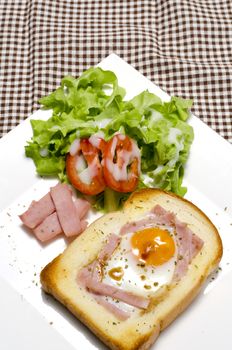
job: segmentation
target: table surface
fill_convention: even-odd
[[[79,0],[73,1],[59,0],[9,0],[0,2],[1,43],[0,60],[1,71],[0,102],[0,137],[12,129],[39,107],[38,99],[56,88],[64,75],[70,74],[76,77],[84,70],[97,63],[113,52],[121,57],[169,94],[194,99],[192,112],[227,140],[232,143],[232,57],[231,53],[232,43],[232,2],[228,0],[204,0],[198,1],[174,0],[124,0],[106,1]]]

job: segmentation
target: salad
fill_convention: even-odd
[[[25,150],[26,156],[32,158],[35,164],[37,173],[42,176],[57,176],[61,182],[69,182],[81,193],[92,197],[95,208],[107,211],[115,210],[135,189],[150,187],[160,188],[183,196],[187,189],[182,184],[184,173],[184,166],[188,158],[190,147],[193,140],[193,129],[187,122],[192,101],[173,96],[169,102],[162,102],[160,98],[148,91],[144,91],[130,100],[125,99],[126,91],[118,85],[117,77],[113,72],[91,67],[77,79],[71,76],[67,76],[62,79],[60,87],[50,94],[40,99],[41,106],[45,109],[52,109],[53,115],[47,120],[32,120],[33,137],[27,143]],[[91,169],[94,163],[95,170]],[[127,159],[125,164],[125,154]]]

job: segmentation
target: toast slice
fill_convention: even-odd
[[[69,245],[63,253],[57,257],[42,270],[41,275],[42,288],[48,293],[52,295],[64,305],[98,337],[111,349],[130,350],[146,350],[154,343],[160,332],[164,329],[189,305],[199,292],[201,287],[209,275],[219,264],[223,252],[222,243],[218,231],[210,220],[202,211],[189,201],[170,193],[156,189],[144,189],[136,192],[126,201],[122,210],[104,215],[93,223],[78,237]],[[95,260],[110,234],[114,233],[127,223],[135,221],[157,205],[159,205],[167,211],[174,213],[177,219],[187,225],[204,243],[200,251],[191,261],[184,276],[166,289],[164,293],[155,298],[147,310],[138,310],[134,315],[123,321],[118,319],[114,314],[97,302],[92,293],[90,293],[78,283],[77,276],[81,270]]]

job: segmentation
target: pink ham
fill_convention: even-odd
[[[114,286],[109,285],[105,283],[101,282],[102,274],[102,265],[107,259],[111,255],[118,245],[120,241],[120,237],[116,235],[111,234],[107,242],[102,249],[99,254],[97,259],[87,266],[82,269],[78,275],[78,281],[86,288],[90,291],[96,294],[100,295],[109,296],[115,299],[120,300],[128,304],[142,309],[146,309],[149,305],[149,301],[148,299],[120,289]]]
[[[149,304],[149,299],[136,295],[130,292],[125,291],[113,286],[101,282],[101,275],[102,277],[101,268],[101,264],[96,260],[91,264],[82,269],[78,275],[78,282],[83,286],[93,293],[98,295],[109,296],[115,299],[120,300],[128,304],[142,309],[146,309]]]
[[[100,282],[96,282],[92,279],[86,286],[88,290],[89,290],[97,294],[108,296],[112,297],[112,298],[120,300],[130,305],[134,306],[138,308],[145,309],[148,307],[150,301],[146,298],[136,295],[130,292],[125,291],[113,286]]]
[[[123,310],[118,307],[108,300],[108,302],[104,297],[104,296],[99,295],[95,294],[94,297],[97,302],[104,307],[113,314],[120,320],[122,320],[122,321],[127,319],[130,317],[130,313]]]
[[[19,216],[21,220],[27,227],[32,229],[39,225],[44,219],[55,211],[55,207],[51,197],[50,193],[47,193],[46,195],[42,197],[39,201],[32,201],[32,202],[27,211],[20,215]]]
[[[151,213],[155,215],[156,220],[157,224],[170,225],[174,224],[175,222],[176,217],[175,217],[174,213],[167,211],[162,207],[160,205],[156,205],[151,211]]]
[[[98,256],[98,260],[101,262],[103,262],[107,260],[113,253],[115,249],[116,249],[119,244],[121,240],[121,237],[117,235],[113,234],[111,234],[108,239],[107,244],[104,245]]]
[[[133,221],[126,224],[121,227],[120,231],[120,235],[122,235],[126,234],[130,232],[134,232],[145,229],[146,228],[155,226],[154,225],[155,219],[154,215],[149,214],[146,218],[137,221]]]
[[[123,226],[122,227],[119,234],[123,235],[130,232],[135,232],[139,230],[142,230],[148,227],[152,227],[155,225],[167,225],[172,226],[175,222],[175,215],[172,213],[167,211],[157,204],[147,215],[146,217],[140,220],[127,223]]]
[[[44,221],[35,228],[34,227],[33,232],[39,241],[43,242],[47,242],[46,241],[50,240],[56,236],[63,233],[62,227],[61,226],[56,212],[55,212],[51,214],[44,220]],[[86,228],[88,226],[88,222],[84,220],[81,220],[80,225],[81,223],[81,232],[83,232]]]
[[[92,279],[95,282],[100,282],[101,280],[102,275],[101,271],[101,267],[100,265],[104,263],[108,257],[110,257],[120,242],[121,238],[115,234],[111,234],[108,239],[106,244],[103,247],[98,255],[98,258],[88,265],[81,270],[78,276],[78,280],[82,283],[81,284],[85,286],[91,282]]]
[[[190,264],[192,260],[201,249],[204,243],[198,236],[191,231],[185,223],[180,222],[174,214],[174,213],[167,211],[162,207],[160,205],[156,205],[147,215],[148,216],[140,220],[128,223],[123,226],[120,231],[120,234],[123,235],[130,232],[134,232],[150,227],[160,225],[165,225],[174,227],[176,234],[176,239],[178,250],[178,257],[175,269],[173,280],[176,281],[180,280],[185,274],[188,268],[189,262]]]
[[[74,202],[74,204],[76,208],[77,214],[80,218],[81,219],[83,219],[87,214],[90,209],[91,206],[89,202],[86,200],[82,198],[77,198]]]
[[[204,243],[201,238],[200,238],[195,234],[188,228],[187,224],[180,222],[174,214],[166,210],[157,204],[152,210],[152,212],[156,217],[157,221],[162,224],[173,225],[176,231],[176,237],[178,249],[178,255],[173,280],[176,281],[180,280],[186,273],[189,265],[193,259],[201,249]]]
[[[135,295],[132,293],[122,290],[118,288],[101,282],[102,272],[102,266],[113,253],[116,248],[119,244],[121,240],[120,236],[114,234],[110,234],[108,241],[103,247],[98,256],[97,260],[88,268],[89,274],[85,282],[85,286],[91,291],[98,294],[108,296],[122,301],[130,305],[140,308],[147,308],[149,301],[148,299]]]
[[[68,237],[80,234],[82,232],[80,219],[76,212],[76,208],[72,198],[72,194],[68,185],[59,183],[55,186],[50,189],[51,196],[54,203],[55,207],[59,220],[59,221],[64,233]]]
[[[98,265],[98,260],[95,260],[90,264],[82,269],[79,273],[77,279],[78,283],[79,283],[85,288],[87,288],[87,285],[93,280],[97,281],[97,282],[101,280],[101,276],[95,269]],[[89,291],[93,296],[97,302],[115,315],[118,319],[123,320],[128,319],[130,315],[127,311],[122,310],[118,307],[105,299],[103,295],[92,293]]]
[[[180,280],[182,276],[184,276],[188,268],[189,264],[196,255],[201,249],[204,243],[203,241],[188,228],[186,224],[182,223],[176,219],[175,222],[177,238],[178,248],[178,256],[177,263],[175,268],[174,279],[176,281]]]
[[[81,220],[80,222],[81,226],[81,232],[82,232],[87,228],[88,224],[89,223],[85,220]]]
[[[50,214],[42,223],[35,228],[34,229],[33,231],[38,240],[39,240],[42,242],[48,241],[49,240],[62,233],[63,231],[60,225],[57,214],[55,211],[54,213]]]
[[[90,208],[90,204],[87,200],[78,198],[74,202],[72,195],[73,194],[71,189],[68,185],[59,183],[48,193],[38,201],[33,201],[27,211],[19,216],[24,225],[33,230],[33,232],[38,239],[43,242],[51,239],[61,233],[65,233],[66,236],[70,236],[77,235],[84,231],[88,225],[88,223],[85,218]]]

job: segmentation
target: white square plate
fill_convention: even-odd
[[[1,293],[0,306],[1,348],[5,350],[21,349],[48,350],[53,349],[80,350],[105,349],[104,345],[93,335],[60,304],[44,294],[41,290],[39,276],[41,269],[65,248],[66,242],[61,238],[57,239],[49,244],[43,245],[36,241],[22,226],[18,216],[30,203],[32,199],[40,198],[56,180],[42,179],[36,176],[33,161],[24,156],[24,146],[31,136],[30,118],[47,118],[51,112],[39,110],[0,140],[0,162],[1,166],[0,177],[0,228],[0,289]],[[221,269],[206,283],[199,296],[193,303],[160,337],[152,349],[166,350],[175,344],[175,349],[181,350],[212,349],[232,349],[232,340],[230,328],[232,321],[232,189],[231,181],[232,167],[232,146],[194,116],[190,116],[190,124],[194,127],[195,136],[185,174],[184,183],[188,188],[186,197],[202,209],[216,225],[222,237],[224,248],[224,254],[220,265]],[[126,88],[128,99],[146,89],[156,94],[165,101],[170,97],[115,54],[111,54],[99,64],[104,69],[110,69],[116,73],[120,85]]]

